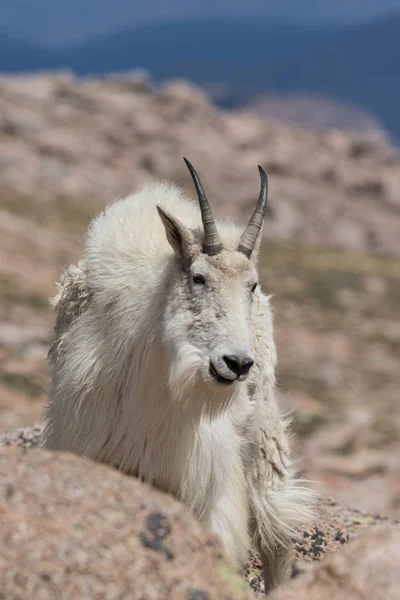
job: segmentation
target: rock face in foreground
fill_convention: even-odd
[[[178,502],[132,478],[128,478],[109,468],[66,453],[58,454],[34,450],[28,452],[21,448],[2,448],[0,454],[0,597],[12,600],[31,598],[37,600],[64,599],[110,600],[139,599],[231,600],[250,598],[246,584],[223,557],[219,544]]]
[[[109,468],[69,454],[34,450],[40,443],[42,426],[0,433],[0,590],[8,600],[30,597],[40,600],[58,598],[61,590],[65,599],[86,598],[90,599],[163,598],[194,600],[249,598],[249,587],[223,558],[218,542],[174,499]],[[293,547],[293,579],[270,596],[275,600],[314,600],[329,598],[356,600],[398,600],[392,593],[399,584],[399,522],[344,507],[330,499],[322,499],[313,528],[299,531]],[[256,594],[263,596],[264,586],[259,556],[253,553],[244,572],[244,578]],[[365,596],[370,586],[376,595]],[[378,595],[380,585],[386,596]]]

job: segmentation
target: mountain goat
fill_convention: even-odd
[[[267,202],[268,180],[260,166],[261,190],[257,204],[244,233],[231,223],[215,222],[201,182],[193,166],[186,160],[197,191],[198,205],[186,199],[178,188],[164,182],[150,185],[140,192],[109,205],[91,224],[84,259],[66,271],[55,300],[56,318],[54,342],[49,354],[53,367],[51,399],[47,408],[44,446],[51,449],[71,451],[115,467],[177,497],[221,538],[226,553],[241,569],[252,545],[258,548],[262,557],[267,591],[285,578],[289,569],[291,538],[294,528],[312,515],[312,492],[298,484],[290,461],[286,420],[280,416],[274,394],[275,347],[269,298],[261,292],[256,266]]]

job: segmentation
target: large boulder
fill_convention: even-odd
[[[143,599],[148,597],[141,588],[151,556],[153,576],[146,583],[154,598],[163,598],[167,589],[185,598],[213,598],[216,593],[221,599],[237,590],[238,597],[246,598],[248,587],[222,558],[219,545],[183,507],[171,498],[108,468],[68,454],[39,453],[34,449],[40,446],[43,426],[37,425],[0,433],[0,503],[5,496],[5,509],[0,508],[0,518],[9,523],[0,533],[0,543],[7,539],[8,553],[0,557],[0,572],[8,570],[8,577],[19,579],[22,567],[28,569],[29,581],[42,583],[42,575],[48,590],[58,589],[53,582],[67,580],[70,587],[86,576],[99,587],[117,579],[118,585],[127,585],[133,599],[138,588]],[[299,531],[293,545],[292,583],[282,588],[282,599],[277,595],[276,600],[291,600],[292,584],[296,593],[305,595],[307,588],[319,590],[311,575],[330,569],[328,560],[347,560],[347,547],[355,547],[352,539],[358,540],[366,530],[399,532],[400,522],[346,507],[328,498],[321,498],[314,526]],[[251,589],[262,598],[264,592],[261,560],[257,553],[252,553],[243,574]],[[29,517],[29,545],[25,543],[9,514],[25,528]],[[385,536],[380,543],[379,534],[372,533],[379,557],[384,554]],[[63,550],[75,545],[81,559],[74,559]],[[56,574],[40,567],[41,560],[54,566]],[[201,586],[196,588],[198,580],[193,581],[193,567],[198,570]],[[176,587],[170,587],[164,572],[170,573]],[[155,513],[167,518],[168,524],[150,515]],[[353,581],[349,579],[342,586],[343,595]],[[185,589],[197,590],[193,596],[185,596]],[[89,598],[109,598],[100,593]],[[122,564],[117,561],[126,548]],[[149,556],[149,545],[157,546]],[[176,558],[168,559],[170,550]],[[41,531],[49,531],[43,539]],[[127,563],[131,570],[125,575]],[[97,556],[95,566],[91,556]],[[133,514],[135,520],[127,523]],[[21,596],[10,595],[11,600]]]
[[[154,599],[219,600],[250,598],[247,585],[224,558],[218,541],[179,503],[172,498],[110,468],[70,454],[12,447],[0,449],[0,598],[15,600],[30,598],[37,600],[75,600],[79,598],[90,600]]]
[[[400,524],[385,524],[371,528],[351,540],[349,544],[337,552],[327,557],[322,563],[318,563],[308,570],[300,577],[294,579],[288,584],[282,586],[268,596],[272,600],[321,600],[325,599],[346,600],[397,600],[400,595]]]

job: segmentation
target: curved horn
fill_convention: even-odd
[[[185,157],[184,160],[191,174],[197,192],[201,213],[204,230],[204,239],[205,253],[211,256],[219,254],[222,249],[220,239],[210,206],[207,199],[199,178],[194,168],[188,160]]]
[[[268,186],[268,178],[266,173],[262,167],[258,166],[261,179],[261,188],[257,204],[246,228],[241,236],[237,250],[245,254],[249,258],[250,258],[258,237],[262,228],[263,222],[267,208]]]

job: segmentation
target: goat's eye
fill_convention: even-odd
[[[193,277],[193,283],[201,285],[203,285],[205,284],[205,280],[203,275],[199,274],[195,274]]]
[[[258,285],[257,281],[256,284],[255,282],[251,288],[251,293],[254,293]]]

